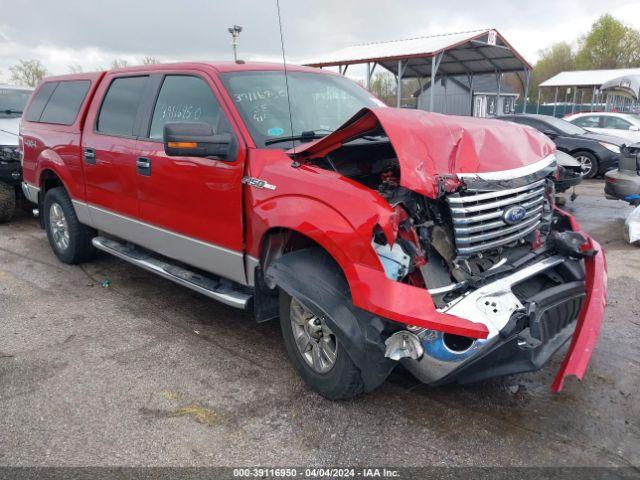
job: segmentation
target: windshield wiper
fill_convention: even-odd
[[[0,113],[9,114],[21,114],[24,112],[20,110],[4,109],[6,110],[0,110]]]
[[[266,140],[265,143],[266,146],[278,143],[289,141],[311,141],[315,139],[323,138],[325,136],[329,133],[319,133],[321,130],[312,130],[310,131],[304,131],[299,135],[280,137],[275,138]],[[331,133],[331,131],[327,130],[322,130],[327,132]]]

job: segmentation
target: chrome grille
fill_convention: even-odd
[[[467,190],[464,194],[448,195],[447,200],[451,211],[456,247],[459,255],[466,256],[508,244],[521,239],[538,228],[541,222],[544,205],[546,181],[541,180],[522,187],[488,192],[484,192]],[[505,222],[503,218],[506,210],[517,205],[524,207],[526,214],[518,223],[511,225]]]

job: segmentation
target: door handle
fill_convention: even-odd
[[[84,151],[84,157],[85,163],[90,164],[95,164],[96,162],[95,150],[91,148],[85,148]]]
[[[151,161],[149,158],[143,157],[138,157],[136,161],[136,165],[138,173],[144,176],[150,176],[151,174]]]

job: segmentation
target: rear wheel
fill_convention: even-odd
[[[15,187],[14,187],[3,182],[0,182],[0,223],[7,222],[12,219],[15,212],[16,204],[16,200]]]
[[[599,165],[597,157],[591,153],[582,151],[580,152],[575,152],[572,156],[581,164],[582,170],[582,176],[587,179],[595,177],[598,173]]]
[[[76,264],[89,260],[95,252],[90,240],[96,235],[94,230],[80,223],[75,212],[72,202],[65,190],[61,186],[47,191],[44,201],[44,223],[50,245],[56,256],[63,262],[69,264]]]
[[[328,399],[335,400],[352,398],[363,391],[363,383],[360,371],[355,365],[334,333],[328,326],[325,317],[319,317],[313,313],[299,300],[281,290],[280,297],[280,322],[286,348],[290,359],[297,371],[310,387]]]

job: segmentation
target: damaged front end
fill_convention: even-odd
[[[391,320],[392,327],[384,329],[385,357],[401,363],[426,384],[467,383],[497,376],[538,370],[571,338],[572,345],[552,389],[559,390],[566,375],[583,376],[594,346],[603,316],[606,293],[606,274],[604,256],[598,244],[580,230],[573,218],[554,205],[554,177],[557,171],[555,156],[543,140],[526,136],[530,148],[521,148],[512,168],[490,171],[491,162],[509,164],[507,142],[488,135],[505,126],[483,130],[473,123],[462,129],[442,161],[428,142],[430,117],[421,116],[424,149],[416,148],[409,155],[406,138],[396,129],[394,118],[385,118],[386,112],[375,112],[380,123],[368,122],[369,141],[348,145],[362,133],[346,130],[339,147],[331,144],[331,139],[318,142],[322,148],[306,150],[315,165],[332,170],[379,193],[395,211],[393,239],[386,228],[377,227],[373,232],[372,247],[380,260],[386,282],[361,268],[360,277],[366,288],[352,291],[355,305]],[[498,157],[487,157],[487,139],[493,140]],[[428,291],[428,299],[418,296],[417,291]],[[422,305],[407,304],[422,298]],[[530,135],[522,130],[513,130],[517,134]],[[474,161],[460,162],[463,157]]]
[[[554,165],[551,158],[535,166],[536,171],[524,176],[513,178],[470,175],[462,176],[463,186],[434,200],[410,192],[387,194],[388,185],[380,190],[401,217],[396,244],[392,248],[378,235],[374,237],[374,247],[389,279],[427,288],[440,314],[450,315],[484,325],[488,331],[486,338],[475,338],[427,328],[411,326],[392,335],[387,341],[386,357],[399,359],[417,378],[428,384],[465,383],[502,375],[531,371],[541,368],[557,350],[571,338],[586,298],[584,258],[596,253],[582,250],[588,239],[571,230],[571,224],[554,207],[552,174]]]

